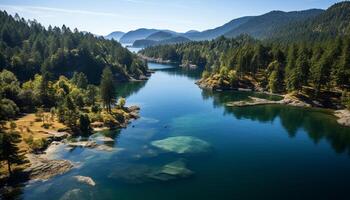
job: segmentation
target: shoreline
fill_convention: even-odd
[[[350,110],[344,109],[340,110],[330,109],[332,108],[318,107],[313,105],[305,102],[299,99],[293,98],[293,96],[287,95],[281,95],[285,97],[282,100],[276,101],[269,100],[255,97],[249,96],[250,102],[249,100],[237,101],[230,102],[225,104],[225,106],[232,107],[246,107],[251,106],[268,105],[272,105],[274,104],[279,105],[283,105],[296,107],[307,108],[315,108],[328,109],[331,111],[331,115],[336,118],[336,120],[338,124],[343,126],[350,127]]]
[[[21,167],[22,170],[18,172],[18,177],[16,174],[16,180],[20,183],[24,183],[30,181],[43,181],[48,180],[54,177],[68,172],[79,165],[69,160],[63,159],[55,159],[54,155],[57,150],[59,145],[67,145],[68,147],[72,147],[95,148],[99,150],[106,151],[110,151],[113,149],[105,145],[97,145],[95,141],[90,143],[94,145],[89,146],[82,142],[75,144],[66,139],[70,137],[73,137],[74,133],[70,131],[59,132],[59,130],[50,128],[43,131],[41,130],[37,132],[45,132],[43,138],[47,139],[47,143],[44,148],[39,151],[35,151],[26,149],[24,156],[25,156],[28,162],[22,165],[16,167]],[[139,118],[139,114],[140,108],[137,106],[130,106],[124,108],[128,116],[123,123],[115,123],[112,127],[109,123],[109,126],[108,126],[102,122],[97,122],[102,126],[98,127],[92,127],[91,135],[101,131],[112,130],[126,128],[131,121]],[[34,114],[28,114],[23,116],[26,117]],[[112,138],[107,138],[108,140],[112,140]],[[23,135],[21,140],[24,140]]]

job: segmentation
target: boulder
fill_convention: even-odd
[[[135,112],[140,110],[140,107],[136,106],[129,106],[128,108],[127,106],[127,111],[130,112]]]
[[[94,122],[89,125],[93,128],[101,128],[105,125],[104,124],[103,122]]]
[[[91,177],[83,176],[74,176],[74,179],[78,181],[79,182],[84,183],[90,186],[95,186],[96,184],[92,178]]]
[[[95,138],[94,139],[101,142],[114,142],[114,139],[113,139],[109,137],[101,136],[99,136]]]
[[[338,110],[334,112],[335,116],[338,117],[337,122],[342,125],[345,126],[350,126],[350,110]]]
[[[171,137],[161,140],[154,141],[150,144],[158,148],[163,150],[180,154],[191,153],[200,153],[207,152],[210,150],[211,146],[209,143],[203,140],[194,137],[188,136],[179,136],[175,137]]]

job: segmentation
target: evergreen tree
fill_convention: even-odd
[[[281,63],[280,63],[277,61],[273,61],[273,62],[269,64],[268,69],[270,75],[269,76],[268,84],[270,92],[274,93],[279,92],[282,90],[283,86],[284,75],[283,72]]]
[[[79,121],[79,125],[80,129],[83,133],[89,133],[91,128],[90,125],[90,120],[88,115],[84,114],[80,115]]]
[[[341,57],[340,58],[338,69],[336,73],[336,83],[342,87],[345,85],[349,85],[350,83],[350,39],[348,39],[344,46]]]
[[[8,170],[10,176],[13,174],[11,166],[13,164],[22,164],[24,161],[24,156],[23,152],[20,151],[17,145],[21,142],[21,137],[19,133],[15,130],[16,126],[14,123],[11,123],[11,128],[10,130],[6,132],[1,127],[0,129],[1,149],[1,160],[2,160],[6,161]]]
[[[287,90],[292,91],[296,89],[296,87],[298,87],[297,83],[300,71],[299,70],[295,70],[296,64],[297,54],[297,50],[296,45],[291,45],[291,46],[288,51],[287,62],[286,69],[285,74],[286,72],[286,84]]]
[[[107,111],[107,112],[111,112],[111,106],[115,101],[115,88],[113,80],[113,75],[111,69],[108,67],[106,67],[103,71],[101,78],[100,89],[101,97],[104,105]]]

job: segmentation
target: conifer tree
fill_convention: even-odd
[[[106,67],[103,71],[101,78],[100,89],[101,97],[104,105],[107,111],[107,112],[111,112],[111,106],[114,102],[116,97],[115,96],[115,88],[113,80],[113,75],[111,69],[108,67]]]

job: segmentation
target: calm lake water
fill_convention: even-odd
[[[94,199],[139,200],[207,199],[349,199],[350,173],[350,129],[339,126],[331,115],[326,111],[314,109],[306,109],[275,105],[240,108],[225,108],[225,103],[235,100],[245,99],[254,93],[234,92],[217,92],[203,91],[194,84],[201,72],[195,70],[186,70],[167,65],[150,64],[150,68],[157,69],[149,81],[124,84],[118,86],[118,95],[125,96],[129,105],[140,105],[142,118],[132,122],[126,129],[99,133],[114,138],[115,142],[105,144],[115,147],[115,151],[109,152],[79,148],[68,150],[63,146],[57,154],[57,158],[68,159],[77,163],[79,167],[65,174],[44,182],[34,182],[23,187],[18,198],[27,199]],[[151,145],[154,141],[176,136],[191,136],[211,144],[209,151],[198,153],[183,153],[167,152]],[[193,172],[192,176],[166,180],[149,179],[149,174],[158,170],[171,162],[180,162]],[[77,175],[89,176],[96,182],[96,186],[92,187],[76,181],[73,177]],[[89,139],[94,139],[95,135]]]

